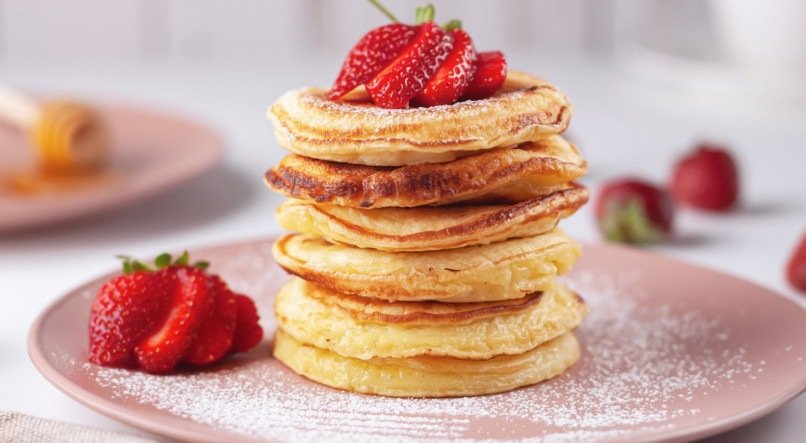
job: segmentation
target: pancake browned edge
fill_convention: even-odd
[[[267,116],[274,126],[276,139],[280,145],[295,153],[309,157],[340,162],[381,166],[398,166],[410,164],[446,162],[474,152],[505,146],[512,146],[563,132],[569,123],[573,108],[565,96],[552,85],[543,80],[525,73],[513,71],[509,73],[501,90],[488,99],[459,102],[449,106],[441,106],[390,110],[377,107],[369,103],[336,102],[326,99],[327,90],[315,88],[298,89],[285,93],[269,109]]]
[[[485,244],[510,238],[539,235],[552,230],[560,220],[571,215],[588,201],[589,191],[583,186],[573,183],[567,187],[546,195],[517,203],[492,205],[460,205],[412,208],[381,208],[375,209],[353,208],[295,200],[287,200],[276,211],[277,220],[283,228],[325,238],[329,241],[394,252],[438,250]]]
[[[538,236],[519,238],[477,246],[434,251],[393,253],[332,243],[322,238],[305,234],[291,234],[283,236],[274,243],[272,253],[278,264],[288,272],[336,292],[394,301],[435,300],[450,302],[488,301],[520,298],[529,293],[549,289],[558,275],[565,274],[577,260],[580,250],[579,245],[558,228]]]
[[[562,285],[556,285],[543,292],[531,293],[520,299],[472,303],[408,302],[390,302],[336,293],[299,279],[294,279],[282,287],[275,301],[275,315],[279,327],[299,341],[333,351],[343,356],[362,359],[381,358],[404,358],[422,356],[438,356],[468,359],[488,359],[500,355],[515,355],[520,354],[576,328],[587,313],[587,306],[579,295]]]
[[[394,168],[337,163],[295,155],[286,156],[277,166],[266,172],[265,182],[273,190],[289,197],[349,207],[373,208],[388,207],[411,207],[450,203],[473,199],[477,201],[501,200],[518,201],[546,194],[587,173],[587,164],[574,146],[558,135],[516,148],[502,148],[463,158],[447,163],[411,165]]]

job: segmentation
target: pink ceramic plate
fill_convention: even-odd
[[[543,438],[553,441],[617,440],[621,441],[690,440],[721,432],[765,415],[801,393],[806,386],[806,311],[780,296],[748,282],[648,253],[615,246],[590,245],[569,280],[590,304],[591,313],[577,332],[584,349],[580,362],[565,374],[543,384],[497,395],[454,399],[396,399],[352,394],[317,385],[292,373],[271,357],[268,341],[250,353],[204,372],[157,376],[87,364],[86,325],[91,298],[108,275],[75,289],[51,306],[33,325],[29,339],[30,356],[45,377],[76,400],[133,426],[176,439],[208,441],[244,441],[249,440],[374,442],[388,438],[403,441],[494,440],[498,439]],[[273,294],[286,277],[270,258],[270,239],[199,250],[193,256],[210,260],[235,289],[256,297],[270,338],[275,328],[271,312]]]
[[[17,172],[33,169],[33,155],[23,135],[4,125],[0,125],[0,222],[0,231],[8,231],[55,223],[111,209],[164,191],[168,188],[188,180],[211,168],[221,158],[222,144],[218,135],[209,128],[175,116],[125,106],[99,105],[100,112],[109,129],[112,140],[110,169],[107,178],[97,185],[90,185],[67,191],[28,195],[11,192],[6,183],[10,176]]]

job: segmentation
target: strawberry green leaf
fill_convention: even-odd
[[[602,222],[602,230],[608,241],[623,243],[646,244],[659,242],[664,239],[664,234],[658,227],[654,226],[647,215],[643,203],[637,198],[622,202],[612,202],[608,205],[607,213]]]
[[[462,28],[462,24],[461,20],[453,19],[444,25],[443,28],[448,31],[451,31],[455,29],[460,29]]]
[[[205,270],[209,268],[210,264],[208,261],[198,261],[194,263],[193,267],[203,270]]]
[[[130,262],[131,267],[133,271],[133,272],[144,271],[150,271],[152,270],[148,266],[141,262],[137,260],[135,260]]]
[[[189,252],[186,250],[184,250],[180,257],[178,257],[174,263],[174,265],[179,266],[188,266],[189,264]]]
[[[435,17],[435,8],[431,3],[423,7],[417,7],[415,11],[415,24],[420,24],[428,22],[433,22]]]
[[[158,270],[159,269],[165,268],[171,265],[171,262],[172,258],[170,254],[166,253],[162,253],[155,258],[154,263]]]

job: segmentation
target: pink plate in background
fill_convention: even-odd
[[[806,311],[778,294],[742,280],[646,252],[610,245],[589,245],[568,281],[590,304],[591,313],[577,332],[583,349],[581,360],[565,374],[542,384],[496,395],[451,399],[397,399],[353,394],[324,387],[296,375],[271,357],[268,340],[249,353],[207,371],[158,376],[118,369],[88,365],[86,327],[91,299],[108,274],[71,291],[44,311],[29,331],[29,351],[33,361],[46,378],[70,396],[104,414],[141,429],[172,438],[199,441],[343,441],[347,442],[484,440],[543,439],[550,441],[637,441],[694,440],[727,430],[768,414],[806,389]],[[276,327],[271,312],[274,294],[286,277],[270,257],[271,239],[219,246],[193,252],[194,257],[208,259],[233,287],[256,298],[269,338]]]
[[[197,176],[213,167],[221,159],[222,145],[220,137],[210,128],[179,117],[134,107],[106,105],[96,105],[109,130],[112,141],[109,179],[96,186],[87,186],[67,191],[29,195],[10,192],[4,181],[15,172],[33,169],[33,153],[23,135],[6,126],[0,125],[0,178],[3,182],[0,191],[0,232],[17,230],[56,223],[116,208],[157,194]]]

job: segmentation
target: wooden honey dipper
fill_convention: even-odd
[[[43,173],[53,175],[65,175],[99,170],[105,163],[108,143],[107,134],[101,120],[96,112],[88,106],[70,101],[53,101],[40,104],[18,92],[0,85],[0,117],[13,124],[29,136],[38,159],[40,169]]]

